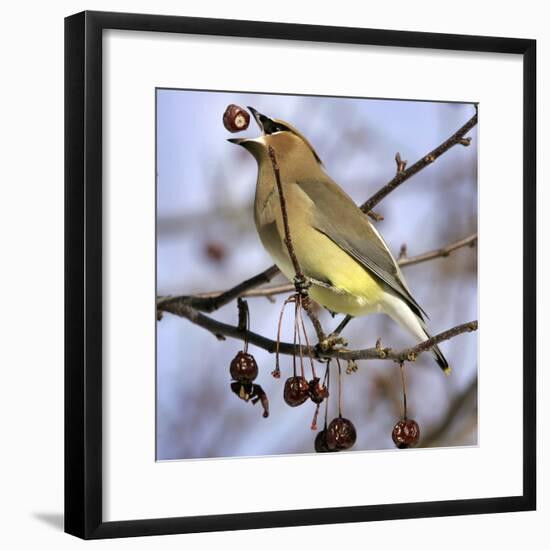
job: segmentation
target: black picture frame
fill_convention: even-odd
[[[306,525],[536,510],[536,126],[536,40],[428,33],[185,17],[87,11],[65,18],[65,433],[65,531],[81,538],[90,539]],[[523,265],[523,495],[509,497],[247,513],[105,522],[102,518],[102,31],[107,29],[180,33],[286,40],[518,54],[523,56]]]

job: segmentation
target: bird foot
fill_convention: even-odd
[[[308,289],[311,287],[312,283],[308,278],[304,277],[295,277],[293,282],[295,287],[296,292],[302,295],[308,294],[307,293]]]

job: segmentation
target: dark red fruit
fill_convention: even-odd
[[[317,377],[310,381],[309,382],[309,396],[312,401],[317,404],[321,403],[321,402],[330,395],[327,388],[325,385],[321,384],[320,379]]]
[[[350,448],[355,444],[356,438],[356,431],[352,422],[345,418],[339,417],[332,420],[328,426],[326,438],[327,445],[330,450],[346,450]]]
[[[420,431],[418,423],[411,419],[403,419],[396,423],[392,432],[392,438],[395,445],[400,449],[404,449],[415,446],[418,442],[420,437]]]
[[[223,116],[223,123],[225,128],[232,133],[239,132],[247,129],[250,121],[250,115],[246,110],[239,106],[231,103],[226,109]]]
[[[326,437],[327,435],[327,431],[322,429],[317,435],[315,439],[314,446],[316,452],[319,453],[332,452],[336,452],[338,449],[333,449],[331,450],[328,446]]]
[[[258,366],[253,356],[240,350],[230,364],[230,374],[233,379],[239,381],[237,382],[246,383],[255,380],[258,374]]]
[[[285,382],[284,391],[284,400],[289,406],[294,407],[301,405],[309,398],[309,385],[307,380],[301,376],[289,377]]]

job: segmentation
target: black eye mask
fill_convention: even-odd
[[[263,115],[260,115],[260,121],[262,125],[264,131],[267,136],[276,132],[285,131],[289,131],[289,128],[283,124],[274,121]]]

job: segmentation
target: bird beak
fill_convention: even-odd
[[[228,142],[239,145],[243,145],[243,142],[248,141],[247,138],[231,138],[227,139]]]
[[[263,128],[262,118],[265,119],[267,118],[252,107],[248,106],[247,107],[248,109],[252,114],[257,124],[262,132],[264,132],[264,126]]]
[[[239,145],[250,151],[255,146],[252,144],[261,143],[261,137],[256,139],[252,138],[231,138],[227,139],[227,141],[234,144]]]
[[[266,129],[270,128],[274,124],[272,120],[268,117],[257,111],[251,106],[247,106],[248,109],[252,114],[257,124],[265,136],[266,132]]]

